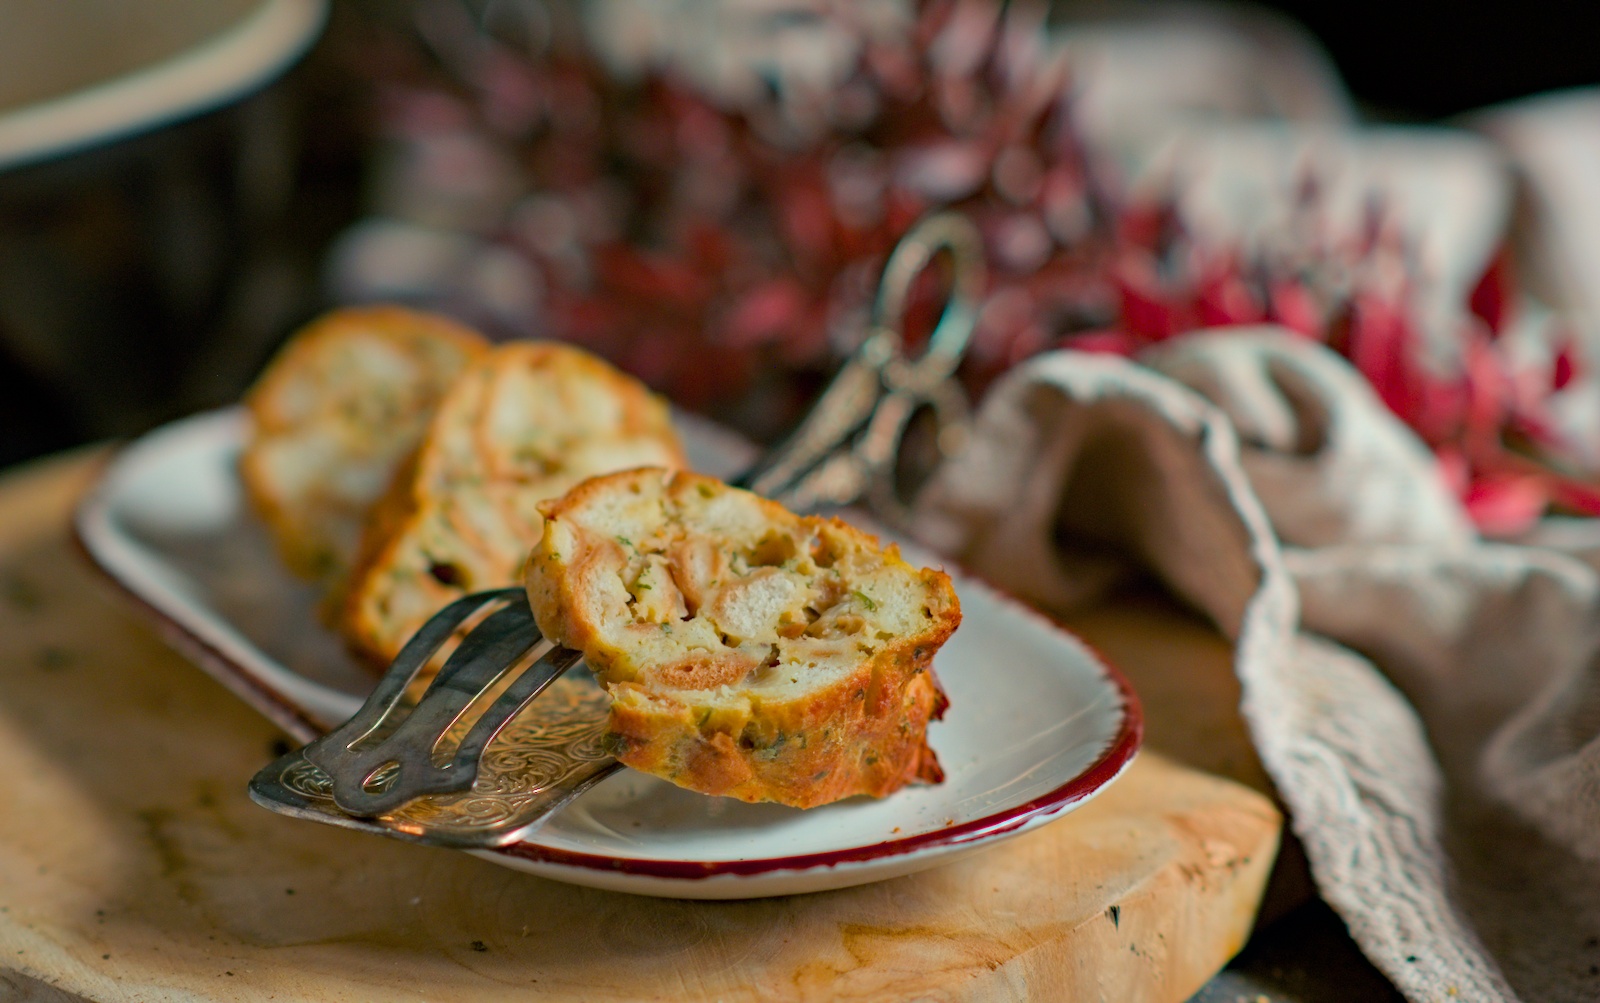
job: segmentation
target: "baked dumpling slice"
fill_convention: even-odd
[[[554,641],[579,650],[612,697],[609,725],[613,753],[625,764],[703,793],[810,808],[857,794],[883,796],[914,780],[937,782],[943,774],[926,738],[928,722],[941,716],[948,702],[931,668],[934,654],[960,623],[959,602],[943,571],[914,568],[872,536],[835,519],[797,516],[774,502],[693,473],[645,468],[590,479],[559,500],[543,505],[544,532],[527,563],[527,588],[539,628]]]
[[[356,557],[363,524],[405,458],[415,450],[440,399],[461,372],[489,349],[479,334],[444,317],[396,307],[346,308],[326,315],[299,331],[274,358],[245,399],[253,425],[238,468],[248,497],[269,528],[286,563],[301,576],[336,583]]]
[[[638,466],[682,466],[685,460],[665,403],[639,382],[587,352],[558,342],[515,342],[498,347],[462,373],[438,407],[423,440],[369,520],[358,563],[346,590],[339,628],[358,652],[376,664],[386,664],[433,613],[465,593],[518,584],[528,552],[542,532],[538,503],[557,497],[590,476]]]

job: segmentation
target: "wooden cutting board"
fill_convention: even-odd
[[[502,1000],[534,995],[555,1000],[1028,999],[1176,1002],[1187,998],[1244,944],[1277,849],[1281,818],[1267,797],[1148,751],[1099,799],[1058,822],[952,865],[892,881],[811,896],[729,903],[656,900],[578,888],[510,871],[460,853],[417,847],[294,821],[259,810],[244,795],[246,781],[282,744],[274,728],[162,645],[84,564],[66,539],[68,511],[99,462],[80,454],[0,476],[0,836],[0,988],[31,999]],[[1155,675],[1188,669],[1158,638],[1162,619],[1134,612],[1090,619],[1092,639],[1110,654],[1139,651]],[[1150,719],[1179,738],[1197,704],[1193,683],[1151,687]]]

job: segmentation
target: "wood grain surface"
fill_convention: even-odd
[[[1103,796],[1057,823],[944,868],[852,890],[728,904],[655,900],[574,887],[510,871],[468,856],[323,828],[269,814],[247,801],[244,783],[283,743],[274,728],[162,645],[85,565],[66,540],[66,516],[99,460],[79,454],[0,477],[0,775],[7,795],[0,816],[0,988],[18,999],[171,1000],[734,1000],[1028,999],[1174,1002],[1188,998],[1247,938],[1277,847],[1280,818],[1269,798],[1149,751]],[[1183,652],[1198,642],[1177,629],[1162,643],[1164,612],[1130,610],[1089,620],[1091,640],[1114,657],[1140,652],[1149,665],[1184,668]],[[1179,681],[1146,692],[1155,746],[1180,749],[1190,741],[1239,759],[1234,772],[1249,774],[1248,746],[1219,746],[1192,720],[1196,683]]]

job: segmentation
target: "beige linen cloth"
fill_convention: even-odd
[[[1600,1000],[1600,573],[1581,557],[1593,536],[1582,523],[1544,534],[1579,549],[1482,543],[1435,472],[1431,455],[1337,355],[1278,328],[1202,332],[1169,342],[1137,361],[1067,352],[1044,355],[1008,375],[984,403],[973,447],[938,477],[924,498],[921,527],[925,540],[1023,598],[1058,612],[1096,600],[1127,574],[1150,573],[1234,641],[1244,717],[1307,852],[1322,895],[1343,917],[1357,943],[1412,1001]]]

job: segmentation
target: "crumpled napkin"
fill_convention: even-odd
[[[1421,442],[1387,411],[1362,379],[1336,354],[1277,327],[1204,332],[1169,341],[1135,361],[1065,351],[1042,356],[1009,373],[984,402],[971,448],[938,475],[921,501],[920,534],[932,545],[1022,598],[1058,614],[1095,601],[1130,573],[1152,574],[1234,641],[1244,718],[1303,842],[1318,886],[1369,958],[1412,1000],[1591,1000],[1600,998],[1600,569],[1600,535],[1588,522],[1548,526],[1528,545],[1482,543]]]

